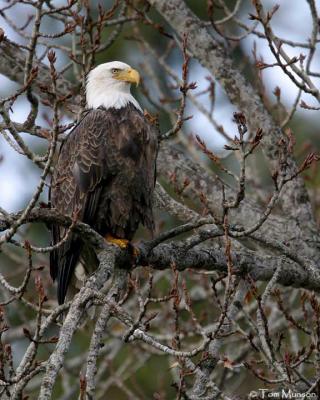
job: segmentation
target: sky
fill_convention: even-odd
[[[17,211],[26,203],[37,186],[40,170],[24,157],[11,148],[0,133],[0,155],[4,157],[0,165],[0,206],[8,211]],[[311,19],[307,2],[302,0],[295,1],[293,6],[292,0],[279,0],[281,6],[272,21],[272,27],[277,35],[293,40],[302,41],[307,41],[311,31]],[[193,118],[187,122],[184,128],[187,133],[200,135],[214,152],[221,156],[226,154],[223,148],[225,141],[208,121],[207,117],[196,111],[189,104],[186,115],[193,114]],[[264,70],[263,74],[264,80],[267,84],[266,89],[272,99],[275,99],[272,93],[277,85],[281,88],[283,103],[289,106],[293,103],[298,90],[287,77],[277,67]],[[224,125],[226,131],[232,135],[236,135],[236,128],[232,120],[232,115],[236,110],[234,106],[229,103],[220,86],[217,84],[216,102],[214,116],[218,122]],[[242,45],[249,58],[253,59],[252,54],[253,42],[256,41],[258,49],[258,55],[262,56],[265,62],[270,63],[275,62],[266,42],[254,36],[250,35]],[[197,91],[203,90],[207,85],[206,78],[209,74],[207,70],[199,65],[194,65],[190,72],[190,81],[196,81],[198,86]],[[22,96],[14,105],[12,115],[14,121],[23,122],[28,113],[28,103]],[[0,97],[4,97],[16,89],[17,85],[0,75]],[[27,134],[22,134],[25,141],[32,148],[36,148],[44,142]],[[18,41],[16,34],[0,18],[0,25],[9,39]],[[314,119],[319,118],[317,112],[306,111],[299,107],[298,115],[305,116],[307,112],[308,118]],[[285,47],[286,52],[292,56],[297,56],[305,51],[304,49]],[[304,94],[302,98],[308,105],[317,105],[312,97]],[[313,65],[313,70],[320,70],[320,56],[318,53],[314,59],[318,60]],[[40,125],[47,125],[43,117],[44,109],[42,109],[37,121]],[[263,3],[266,8],[271,8],[276,2],[272,0],[264,0]],[[20,15],[15,14],[15,18],[20,21],[25,10],[23,5],[19,6]],[[199,98],[203,105],[209,107],[209,99],[203,96]],[[243,22],[250,23],[245,13],[242,17]],[[181,73],[180,66],[176,66],[177,73]],[[4,5],[4,1],[0,0],[0,8]],[[252,3],[246,0],[245,3]],[[60,26],[56,28],[60,31]]]

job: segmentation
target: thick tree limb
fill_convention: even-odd
[[[227,265],[225,257],[224,249],[212,248],[197,248],[186,251],[182,243],[178,244],[162,244],[156,247],[144,260],[145,263],[149,263],[154,269],[162,269],[169,268],[171,263],[175,263],[178,270],[192,269],[206,271],[225,273],[227,272]],[[231,252],[235,275],[242,276],[249,274],[254,280],[263,281],[269,281],[272,277],[278,265],[279,256],[263,256],[248,250]],[[286,259],[280,274],[278,283],[285,286],[299,287],[319,291],[320,287],[320,280],[312,276],[291,260]]]
[[[224,249],[213,247],[208,248],[198,247],[188,249],[188,246],[183,242],[166,243],[162,243],[158,245],[150,251],[148,251],[148,241],[142,247],[139,262],[143,265],[150,265],[155,269],[163,270],[171,267],[174,262],[178,270],[184,270],[189,268],[197,270],[225,273],[227,270],[227,265]],[[234,273],[242,278],[248,274],[254,279],[260,281],[269,281],[272,277],[278,265],[279,255],[262,255],[256,252],[244,249],[232,252],[232,257],[234,265]],[[312,274],[294,261],[294,256],[291,260],[287,257],[279,277],[278,283],[285,286],[299,287],[312,290],[319,291],[320,287],[320,281],[317,277],[317,274]],[[72,222],[72,220],[58,214],[53,210],[39,208],[32,211],[29,216],[28,222],[34,222],[57,223],[68,227]],[[77,223],[73,229],[78,232],[96,248],[100,251],[111,247],[106,245],[104,239],[87,225],[83,223]],[[126,252],[120,252],[119,255],[123,259],[116,264],[127,265],[128,260]],[[0,219],[0,230],[4,230],[10,226],[10,222]],[[10,219],[13,221],[20,215],[18,214],[10,214]],[[203,240],[206,240],[206,236],[202,232]]]

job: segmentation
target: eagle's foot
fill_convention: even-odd
[[[125,239],[116,238],[109,234],[105,235],[105,240],[109,243],[119,246],[122,250],[126,249],[127,250],[131,257],[132,264],[136,264],[138,262],[141,253],[139,248],[132,244],[129,240]]]
[[[116,238],[109,234],[108,233],[105,237],[105,240],[109,243],[117,245],[122,249],[126,249],[129,245],[129,240],[125,239]]]
[[[132,246],[132,254],[135,260],[139,259],[137,258],[140,257],[140,251],[138,247]]]

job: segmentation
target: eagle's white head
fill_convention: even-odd
[[[86,91],[87,106],[90,108],[97,108],[101,106],[108,108],[114,108],[118,109],[124,107],[129,103],[132,103],[137,109],[142,110],[139,104],[130,92],[130,87],[132,83],[138,84],[140,80],[140,76],[138,72],[127,64],[119,61],[114,61],[102,64],[101,64],[90,71],[87,78]]]

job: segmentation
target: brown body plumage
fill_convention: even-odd
[[[139,110],[130,103],[126,106],[118,109],[112,108],[106,109],[102,107],[87,111],[82,119],[70,134],[62,146],[52,179],[51,190],[51,205],[64,215],[72,216],[77,212],[78,219],[88,224],[103,236],[109,234],[115,237],[131,240],[140,222],[151,230],[153,226],[152,199],[155,182],[155,166],[158,144],[156,131],[147,121]],[[78,236],[72,233],[68,240],[52,253],[50,259],[50,270],[52,278],[58,280],[58,300],[60,304],[64,301],[68,287],[76,266],[80,261],[86,270],[88,263],[96,263],[96,258],[93,252]],[[64,237],[65,229],[55,225],[52,229],[53,245]]]

